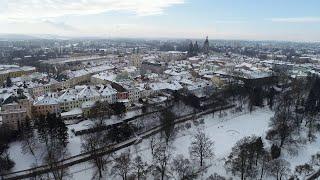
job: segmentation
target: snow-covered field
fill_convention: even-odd
[[[197,126],[190,121],[175,126],[185,126],[185,124],[191,122],[192,126],[189,130],[185,128],[177,133],[176,137],[173,142],[174,150],[173,155],[182,154],[186,157],[189,157],[189,148],[193,135],[198,128],[203,128],[208,136],[214,141],[214,149],[215,157],[211,162],[212,164],[205,175],[205,177],[215,173],[228,177],[232,177],[232,175],[226,172],[224,166],[224,159],[228,156],[236,142],[246,136],[254,135],[263,137],[264,138],[269,125],[269,121],[274,113],[267,108],[259,108],[250,113],[246,112],[232,114],[230,110],[225,111],[228,114],[223,117],[218,116],[219,113],[209,114],[199,118],[200,119],[204,119],[204,123]],[[288,160],[293,168],[297,165],[301,165],[309,160],[311,156],[320,150],[320,137],[316,141],[310,144],[301,145],[297,156],[291,156],[285,153],[283,153],[284,158]],[[25,155],[21,153],[21,146],[19,142],[10,144],[10,150],[11,156],[16,163],[14,171],[30,168],[35,159],[30,155]],[[81,180],[91,179],[93,171],[92,164],[86,162],[70,167],[70,172],[72,175],[72,179]],[[150,164],[151,162],[151,151],[149,147],[149,139],[144,139],[140,144],[134,145],[128,148],[133,155],[134,156],[139,155]],[[69,140],[70,142],[68,145],[71,155],[75,155],[80,153],[81,146],[80,137],[73,137],[71,136]],[[86,126],[88,122],[83,122],[77,126]],[[270,147],[268,141],[264,140],[265,146]],[[120,151],[126,150],[125,148]]]
[[[228,110],[228,115],[221,118],[220,119],[217,112],[214,117],[210,114],[200,118],[200,119],[204,119],[205,124],[196,126],[192,123],[192,128],[179,131],[173,143],[174,149],[174,154],[182,154],[186,157],[189,157],[189,147],[194,133],[195,133],[198,127],[203,126],[206,133],[214,142],[214,147],[215,157],[212,161],[213,165],[209,169],[207,174],[209,175],[216,172],[222,175],[227,175],[224,168],[224,158],[230,153],[233,146],[237,141],[246,136],[255,135],[264,137],[268,127],[269,119],[273,116],[273,112],[265,108],[259,109],[251,113],[241,113],[231,114]],[[151,151],[149,147],[149,140],[145,139],[141,143],[130,148],[130,152],[134,155],[138,154],[143,157],[144,160],[150,163],[151,159]],[[92,172],[90,163],[82,163],[70,169],[74,179],[86,179],[91,176]],[[183,123],[178,126],[184,125]]]
[[[22,147],[21,142],[14,142],[10,144],[9,150],[10,156],[14,162],[17,162],[12,170],[13,171],[18,171],[28,169],[32,167],[35,161],[35,158],[30,154],[26,154],[22,153]],[[69,141],[68,145],[67,145],[71,156],[77,155],[82,152],[81,151],[81,140],[80,136],[76,136],[70,131],[73,129],[77,131],[90,128],[91,125],[93,125],[93,122],[89,120],[86,120],[79,123],[71,125],[68,125]],[[141,110],[133,110],[135,111],[130,111],[126,113],[123,117],[119,118],[118,116],[111,116],[110,119],[106,120],[105,124],[111,124],[116,123],[124,119],[125,119],[131,118],[137,115],[141,114]],[[38,161],[39,161],[38,165],[41,165],[41,157],[38,157]],[[37,152],[37,155],[40,156],[42,152]]]

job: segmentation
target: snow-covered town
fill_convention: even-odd
[[[2,178],[7,179],[34,178],[54,178],[59,175],[63,179],[89,179],[93,178],[132,179],[240,179],[253,178],[270,179],[309,178],[318,174],[319,151],[318,110],[318,93],[320,65],[317,58],[307,55],[292,57],[296,60],[279,59],[277,53],[268,53],[267,58],[255,57],[229,51],[222,53],[212,49],[208,38],[199,46],[197,41],[190,43],[186,51],[162,51],[155,49],[138,52],[145,47],[126,49],[127,53],[83,56],[56,59],[40,60],[35,66],[14,64],[1,64],[1,82],[4,86],[0,89],[1,103],[1,135],[6,143],[3,156],[9,159],[6,164],[11,170],[2,171]]]
[[[0,180],[106,180],[320,180],[320,26],[319,1],[285,0],[278,1],[272,0],[255,2],[246,0],[231,1],[219,0],[85,0],[78,1],[44,0],[23,1],[19,0],[0,1]]]

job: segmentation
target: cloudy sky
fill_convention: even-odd
[[[207,35],[213,39],[240,39],[265,40],[320,41],[320,0],[0,0],[0,33],[31,34],[50,34],[66,36],[95,36],[110,37],[183,38],[202,38]]]

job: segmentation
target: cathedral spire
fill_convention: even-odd
[[[206,36],[206,39],[203,46],[203,52],[206,54],[210,53],[209,52],[209,43],[208,36]]]

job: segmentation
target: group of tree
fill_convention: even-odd
[[[11,160],[9,152],[8,153],[9,144],[11,141],[17,138],[17,133],[13,131],[12,131],[7,127],[5,125],[1,125],[0,128],[0,176],[8,172],[14,167],[15,163],[13,160]]]
[[[315,115],[320,112],[320,94],[319,90],[320,86],[320,78],[318,77],[314,77],[314,79],[312,79],[312,83],[311,88],[309,94],[307,98],[305,109],[306,112],[312,115]]]
[[[226,167],[233,175],[238,176],[242,179],[261,179],[265,176],[272,176],[276,179],[287,179],[292,176],[289,162],[281,158],[281,152],[284,150],[292,155],[296,154],[300,144],[304,142],[302,130],[307,128],[307,140],[312,141],[316,138],[315,133],[319,131],[319,125],[316,119],[318,118],[320,108],[319,104],[320,100],[320,93],[318,92],[320,87],[320,78],[314,76],[311,80],[291,79],[286,79],[284,85],[280,88],[282,93],[276,93],[272,86],[266,94],[263,89],[256,89],[252,91],[252,95],[249,95],[249,105],[260,106],[263,102],[263,98],[266,97],[268,101],[270,109],[272,109],[276,112],[270,121],[270,127],[265,138],[270,141],[272,145],[269,152],[264,146],[262,139],[254,136],[244,138],[236,143],[226,161]],[[295,173],[304,178],[315,172],[313,163],[308,163],[296,167]],[[315,154],[312,159],[317,159]],[[304,111],[300,111],[303,107]]]
[[[122,116],[123,116],[126,111],[126,107],[124,103],[118,102],[114,104],[111,104],[111,107],[115,115]]]
[[[108,118],[113,114],[113,110],[107,101],[96,101],[94,105],[90,110],[89,117],[93,119],[97,119],[102,125],[104,119],[107,118]]]
[[[305,79],[293,79],[287,80],[288,84],[276,97],[276,101],[275,105],[273,109],[275,112],[274,117],[271,118],[270,128],[267,133],[266,139],[267,139],[282,149],[286,149],[290,153],[296,154],[297,149],[299,144],[304,143],[304,139],[306,139],[310,142],[314,141],[316,137],[316,133],[320,131],[320,125],[317,120],[319,116],[320,108],[319,104],[320,100],[320,93],[318,92],[320,87],[320,81],[319,77],[309,77]],[[305,128],[307,131],[307,137],[304,137],[304,132]]]
[[[317,153],[311,156],[311,160],[308,162],[304,164],[296,166],[295,171],[296,178],[298,179],[299,177],[305,179],[310,176],[316,173],[316,172],[320,172],[320,152]]]
[[[170,43],[165,43],[163,44],[159,47],[160,52],[161,51],[174,51],[175,49],[175,48],[174,44]]]
[[[225,163],[226,169],[234,175],[239,177],[243,180],[248,179],[262,179],[266,176],[269,177],[273,177],[278,180],[284,179],[288,179],[290,172],[290,168],[289,170],[290,164],[286,160],[279,158],[272,158],[271,153],[265,148],[261,137],[249,136],[250,137],[245,137],[238,141],[232,150]]]
[[[151,178],[152,176],[156,179],[167,179],[171,177],[175,177],[178,179],[194,179],[198,176],[196,171],[194,167],[191,163],[189,159],[185,158],[180,154],[173,158],[172,152],[166,148],[165,141],[163,144],[159,144],[156,149],[155,154],[152,155],[153,161],[151,165],[143,161],[141,156],[139,154],[134,158],[131,157],[130,151],[126,151],[115,157],[113,161],[113,165],[111,169],[111,175],[118,177],[120,177],[124,180],[131,179],[138,179],[138,180]]]
[[[65,178],[70,176],[68,169],[64,167],[61,161],[62,160],[69,157],[70,155],[67,148],[68,140],[68,129],[65,124],[61,117],[53,113],[49,113],[45,116],[42,116],[36,119],[32,127],[30,124],[25,126],[23,130],[22,143],[22,152],[31,154],[35,159],[35,163],[38,163],[39,157],[41,161],[49,166],[49,172],[42,176],[45,176],[50,179],[61,180]],[[35,167],[40,164],[34,164]],[[36,129],[36,131],[33,130]]]
[[[200,49],[198,45],[198,44],[197,40],[193,45],[193,42],[190,42],[188,50],[188,56],[190,57],[197,56],[200,51]]]
[[[122,153],[118,156],[114,158],[114,164],[111,170],[111,174],[114,176],[120,176],[123,180],[132,179],[139,179],[137,180],[145,179],[147,174],[149,170],[149,165],[145,162],[143,162],[141,156],[136,156],[133,160],[130,153],[130,151],[127,151]]]
[[[254,88],[250,88],[249,99],[248,97],[249,101],[249,109],[251,113],[253,111],[253,107],[255,106],[259,106],[259,107],[263,106],[264,95],[263,90],[261,87],[252,87]]]
[[[81,149],[83,153],[90,153],[91,157],[91,162],[94,166],[95,170],[93,174],[94,178],[102,179],[106,174],[108,169],[108,164],[109,166],[112,159],[113,155],[109,153],[105,154],[104,152],[109,150],[110,145],[114,143],[118,143],[128,139],[134,136],[135,126],[131,125],[127,123],[121,123],[123,124],[113,126],[113,127],[106,130],[98,130],[94,132],[88,133],[81,136]],[[100,129],[105,126],[98,121],[93,124],[91,128],[96,129]]]
[[[90,153],[91,157],[91,162],[94,166],[94,171],[93,178],[97,178],[100,179],[103,177],[106,167],[108,160],[109,162],[110,155],[106,155],[104,156],[100,154],[99,150],[107,145],[109,141],[108,142],[108,137],[104,131],[96,131],[98,132],[85,134],[81,137],[81,149],[83,153]],[[93,128],[101,126],[101,124],[96,122]]]
[[[274,110],[275,114],[270,121],[270,127],[265,138],[270,141],[272,145],[269,152],[264,146],[261,138],[253,136],[244,138],[236,143],[226,161],[226,167],[233,175],[238,176],[242,179],[261,179],[265,176],[272,176],[276,179],[285,179],[294,178],[290,168],[290,163],[281,158],[281,152],[285,151],[290,154],[295,155],[300,144],[305,142],[305,133],[301,130],[307,129],[307,139],[312,142],[316,138],[315,133],[319,132],[320,126],[318,121],[320,106],[320,77],[309,77],[306,79],[289,79],[291,78],[281,79],[286,83],[282,83],[282,87],[277,89],[281,93],[277,93],[273,87],[270,87],[268,91],[260,88],[255,88],[249,96],[249,106],[259,106],[263,104],[264,98],[267,98],[270,109]],[[313,155],[311,162],[296,167],[295,174],[301,178],[305,178],[315,172],[315,167],[319,168],[319,156]]]
[[[60,165],[62,165],[59,161],[70,156],[66,147],[68,143],[68,138],[67,128],[64,122],[61,117],[54,114],[47,114],[46,116],[42,116],[38,118],[33,122],[27,118],[24,124],[20,127],[18,131],[14,131],[9,128],[2,125],[0,128],[0,167],[1,173],[9,171],[13,167],[15,163],[9,158],[8,147],[8,143],[18,138],[21,142],[21,149],[22,153],[27,154],[31,154],[35,161],[31,166],[37,166],[41,165],[40,163],[47,164],[49,167],[49,172],[41,177],[46,176],[51,179],[60,180],[68,175],[68,170]]]
[[[210,160],[214,158],[213,145],[214,143],[210,139],[203,131],[199,129],[193,137],[189,151],[190,159],[180,154],[173,156],[174,150],[171,143],[167,141],[167,135],[164,135],[163,138],[155,139],[150,138],[150,147],[153,161],[152,162],[153,165],[151,166],[152,174],[156,179],[161,179],[161,180],[173,177],[177,179],[196,179],[200,173],[204,171],[209,164],[206,164],[207,160]],[[199,165],[192,165],[191,162],[194,162]]]
[[[134,136],[134,134],[137,130],[136,126],[133,124],[125,123],[121,123],[123,124],[113,126],[113,127],[108,130],[107,131],[106,133],[108,137],[109,141],[114,142],[121,142],[126,140]]]
[[[90,110],[89,117],[95,119],[99,120],[100,123],[102,123],[104,119],[108,118],[112,115],[116,115],[121,116],[126,112],[126,107],[124,103],[119,102],[113,103],[115,104],[110,104],[106,101],[97,101],[94,105]]]
[[[306,97],[305,110],[305,114],[304,114],[306,118],[305,126],[308,128],[308,137],[309,141],[314,141],[316,137],[315,134],[320,131],[320,124],[318,120],[319,119],[320,105],[320,95],[319,91],[320,85],[320,78],[317,76],[311,79],[312,84],[307,98]]]
[[[295,119],[291,111],[288,112],[282,109],[280,110],[275,112],[275,116],[271,118],[270,128],[267,133],[266,139],[270,140],[273,143],[277,145],[281,148],[284,148],[294,150],[294,146],[295,147],[298,145],[299,141],[299,124],[298,126],[296,122],[295,124]]]
[[[197,109],[201,108],[200,107],[200,99],[193,94],[190,93],[188,94],[187,95],[182,97],[182,99],[185,104]]]

